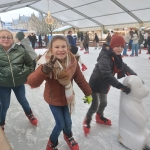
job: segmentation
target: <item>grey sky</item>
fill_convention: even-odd
[[[4,13],[0,13],[1,20],[5,22],[11,22],[13,17],[13,19],[18,19],[19,17],[19,13],[22,17],[22,15],[29,16],[34,12],[37,16],[38,14],[38,12],[30,8],[26,7],[25,8],[17,9],[18,10],[9,11]]]

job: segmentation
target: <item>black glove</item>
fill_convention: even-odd
[[[51,55],[49,62],[44,64],[43,67],[42,71],[46,74],[50,74],[50,72],[52,72],[54,68],[54,65],[57,59],[57,58],[54,57],[54,55]]]
[[[122,85],[124,84],[119,83],[116,87],[116,88],[120,89],[127,94],[128,94],[132,91],[131,90],[129,87]]]

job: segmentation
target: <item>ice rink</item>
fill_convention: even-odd
[[[48,105],[44,100],[43,97],[44,83],[38,88],[32,89],[26,84],[26,96],[34,113],[34,115],[38,118],[39,122],[37,127],[31,125],[24,113],[23,110],[17,101],[13,91],[11,97],[11,102],[10,107],[8,111],[7,116],[5,128],[5,133],[14,150],[45,150],[48,139],[54,126],[55,122],[52,115]],[[112,120],[112,127],[97,124],[95,121],[95,114],[93,117],[91,127],[91,132],[88,137],[85,137],[83,133],[82,124],[87,111],[90,105],[84,103],[82,99],[85,96],[75,83],[74,88],[76,96],[76,107],[75,112],[72,116],[73,128],[72,128],[75,140],[79,143],[80,150],[126,150],[128,149],[119,144],[117,139],[118,135],[118,124],[119,108],[119,104],[120,90],[116,89],[112,87],[108,95],[108,105],[105,111],[105,116]],[[123,61],[127,63],[138,75],[145,83],[146,87],[147,85],[150,90],[150,60],[148,59],[149,55],[146,54],[147,50],[142,50],[142,54],[137,57],[124,57]],[[94,50],[94,48],[90,48],[90,54],[86,54],[82,51],[79,52],[84,63],[89,69],[83,72],[83,73],[87,81],[88,81],[96,62],[97,57],[99,54],[100,50]],[[61,150],[70,150],[63,138],[62,133],[59,138],[59,142],[58,149]],[[143,100],[150,116],[150,95]],[[42,54],[46,49],[38,49],[35,51],[39,54]],[[150,129],[150,122],[148,127]],[[119,81],[122,82],[123,78]],[[132,52],[128,52],[129,55]]]

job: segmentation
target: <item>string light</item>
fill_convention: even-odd
[[[52,17],[50,13],[49,4],[49,0],[47,0],[48,4],[48,13],[46,18],[45,19],[46,24],[49,24],[50,25],[54,23],[54,19]]]
[[[50,25],[54,23],[54,19],[52,17],[50,13],[50,11],[48,11],[48,14],[46,18],[45,17],[45,22]]]

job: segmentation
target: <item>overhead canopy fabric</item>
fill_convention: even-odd
[[[46,14],[49,9],[52,15],[52,16],[75,27],[79,28],[100,27],[116,27],[116,25],[120,25],[120,26],[125,24],[138,25],[142,25],[150,23],[150,0],[97,0],[19,0],[21,1],[13,0],[0,0],[0,12],[3,12],[12,10],[24,7],[29,7],[44,13]],[[49,1],[49,5],[48,6],[48,1]]]

